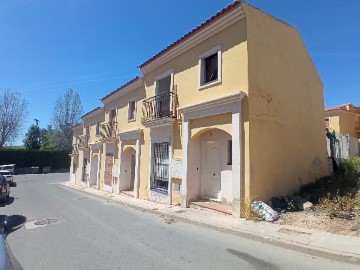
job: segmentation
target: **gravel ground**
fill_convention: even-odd
[[[281,215],[281,216],[275,223],[283,225],[291,225],[309,229],[316,229],[343,235],[360,236],[360,216],[353,220],[349,220],[337,218],[332,219],[323,212],[318,210],[311,210],[309,211],[293,212],[289,212]]]

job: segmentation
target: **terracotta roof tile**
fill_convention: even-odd
[[[141,64],[140,63],[139,68],[141,68],[145,66],[164,54],[171,49],[201,30],[210,24],[218,18],[230,11],[241,4],[241,1],[235,1],[229,5],[221,10],[211,17],[199,25],[194,28],[190,31],[165,48]]]
[[[136,76],[136,77],[127,82],[113,91],[108,94],[102,98],[101,97],[101,101],[103,101],[114,94],[122,90],[126,87],[130,85],[140,79],[140,77]]]
[[[349,103],[345,104],[343,104],[331,107],[325,109],[325,112],[340,110],[351,112],[355,113],[360,114],[360,106],[354,106],[353,104]]]

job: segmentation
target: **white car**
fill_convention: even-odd
[[[16,168],[16,164],[2,164],[4,165],[0,165],[0,171],[2,170],[6,170],[12,172],[14,174],[18,173],[17,172]]]
[[[0,170],[0,175],[3,175],[5,177],[6,181],[10,183],[10,185],[12,185],[14,181],[14,176],[12,172],[8,170]]]

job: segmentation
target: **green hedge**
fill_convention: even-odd
[[[15,149],[9,150],[11,149],[4,149],[0,151],[0,164],[16,164],[18,168],[22,168],[36,166],[42,167],[45,166],[51,166],[51,170],[69,169],[70,165],[70,158],[68,152],[60,151],[47,151],[35,150]]]

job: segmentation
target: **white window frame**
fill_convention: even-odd
[[[198,78],[198,85],[199,89],[201,89],[217,84],[221,83],[222,79],[222,55],[221,46],[219,45],[199,55],[198,65],[199,69]],[[216,53],[217,53],[218,61],[218,77],[216,81],[214,81],[207,83],[204,82],[205,78],[204,61],[204,59]]]
[[[167,71],[163,73],[162,73],[154,78],[155,91],[154,95],[158,95],[158,84],[157,82],[162,79],[169,76],[171,77],[170,89],[168,90],[171,92],[173,91],[174,79],[174,71],[175,70],[171,69]]]
[[[136,121],[137,105],[137,99],[135,98],[133,98],[129,100],[128,103],[128,122],[131,122]],[[134,102],[134,118],[130,119],[130,103],[133,102]]]

